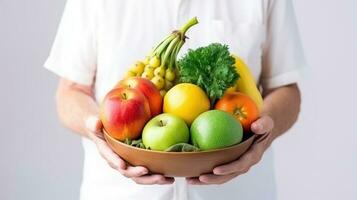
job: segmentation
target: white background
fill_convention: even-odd
[[[295,7],[306,54],[310,66],[301,85],[303,97],[302,111],[299,121],[287,134],[276,141],[274,145],[279,200],[333,200],[337,199],[350,200],[357,200],[357,118],[357,89],[357,0],[295,0]],[[57,78],[42,68],[50,48],[63,10],[64,0],[51,1],[47,0],[0,0],[0,89],[1,93],[0,124],[1,137],[0,142],[0,200],[20,200],[24,199],[35,200],[73,200],[78,198],[83,155],[79,137],[65,130],[57,121],[54,104],[54,94]]]
[[[348,200],[357,199],[357,116],[357,96],[356,91],[357,81],[356,77],[357,71],[357,65],[355,60],[357,56],[357,0],[343,0],[339,1],[331,0],[296,0],[295,5],[301,34],[310,68],[307,72],[307,77],[301,85],[303,95],[302,112],[298,123],[287,135],[276,141],[275,145],[276,159],[276,170],[278,182],[278,194],[281,200],[297,200],[301,199],[316,200],[332,200],[339,199]]]

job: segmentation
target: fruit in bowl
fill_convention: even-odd
[[[252,99],[248,95],[238,92],[228,92],[216,103],[215,108],[219,110],[225,111],[232,114],[242,125],[245,132],[249,132],[251,124],[259,117],[259,111],[258,107]]]
[[[191,140],[193,144],[203,151],[205,150],[218,149],[228,147],[237,144],[242,140],[243,136],[243,132],[241,124],[237,121],[235,119],[233,116],[226,112],[218,110],[210,110],[199,115],[191,125]]]
[[[143,130],[142,137],[142,141],[146,148],[153,150],[163,151],[167,149],[173,145],[180,143],[189,143],[189,130],[185,122],[180,118],[171,114],[164,113],[157,116],[150,120],[145,126]]]
[[[144,60],[139,61],[130,69],[126,79],[119,82],[114,90],[109,93],[104,100],[101,107],[101,117],[104,127],[104,135],[110,147],[122,158],[132,165],[147,167],[150,172],[162,174],[166,176],[189,177],[196,177],[202,174],[211,173],[214,167],[227,163],[239,158],[252,144],[255,137],[249,130],[250,123],[259,114],[259,110],[255,113],[251,102],[238,97],[235,93],[231,99],[230,96],[224,95],[228,89],[233,92],[237,89],[251,97],[257,105],[261,105],[262,99],[259,91],[256,87],[253,77],[245,71],[240,70],[240,65],[236,68],[236,60],[229,51],[228,45],[215,43],[189,51],[181,59],[177,60],[177,56],[186,39],[185,34],[188,28],[199,22],[194,17],[180,30],[174,31],[157,45],[147,56]],[[219,110],[209,110],[214,108]],[[249,118],[245,118],[247,113]]]
[[[105,138],[111,148],[122,158],[130,164],[134,166],[144,166],[148,168],[151,173],[158,173],[170,177],[197,177],[202,174],[211,173],[214,167],[227,163],[237,159],[245,152],[246,152],[253,142],[255,137],[254,135],[250,135],[247,139],[236,145],[230,147],[214,150],[190,152],[171,152],[150,150],[131,146],[117,140],[104,131]]]
[[[118,140],[123,141],[126,139],[135,139],[139,137],[143,128],[145,124],[150,118],[151,114],[149,104],[146,97],[140,92],[136,90],[129,88],[115,88],[108,93],[105,97],[100,107],[100,118],[103,124],[104,129],[114,138]]]
[[[164,112],[173,114],[184,119],[189,126],[197,116],[205,111],[209,110],[210,106],[210,102],[207,96],[203,90],[199,86],[189,83],[182,83],[175,86],[168,91],[164,98],[163,109]]]
[[[138,77],[131,77],[123,80],[118,83],[115,87],[118,88],[123,88],[121,87],[135,89],[141,92],[147,99],[150,107],[151,115],[152,117],[157,115],[161,113],[162,111],[162,98],[160,94],[160,92],[152,82],[147,79]]]

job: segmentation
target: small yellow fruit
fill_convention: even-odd
[[[151,80],[158,89],[161,90],[164,86],[165,83],[163,78],[159,76],[154,76]]]
[[[154,75],[157,76],[164,77],[165,73],[165,68],[162,66],[159,67],[154,70]]]
[[[147,57],[141,62],[145,65],[148,65],[149,63],[149,57]]]
[[[132,66],[130,70],[136,73],[137,74],[142,74],[144,70],[145,66],[144,63],[143,63],[139,61],[138,62],[137,61],[133,67]]]
[[[165,79],[171,81],[173,81],[175,78],[175,74],[174,70],[170,69],[167,69],[165,73]]]
[[[160,59],[156,56],[155,56],[151,58],[149,62],[149,65],[153,66],[155,68],[159,66],[160,64]]]
[[[135,72],[129,70],[129,72],[128,70],[124,76],[126,78],[133,77],[137,75]]]
[[[144,69],[144,71],[149,70],[150,70],[154,71],[155,69],[155,68],[149,65],[146,65]]]
[[[142,77],[150,80],[151,79],[155,76],[154,75],[153,70],[145,70],[141,76]]]
[[[164,87],[166,91],[167,89],[167,91],[173,87],[173,83],[171,81],[165,80],[165,86]]]
[[[163,112],[170,113],[182,118],[189,126],[193,122],[196,117],[202,113],[210,109],[210,102],[207,96],[203,90],[199,86],[189,83],[183,83],[176,85],[168,91],[164,98]]]
[[[160,93],[163,98],[166,94],[167,92],[167,91],[162,89],[161,91],[160,89]]]

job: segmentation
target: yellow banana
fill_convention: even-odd
[[[196,16],[187,22],[181,29],[171,32],[168,36],[155,46],[146,58],[142,61],[137,61],[135,65],[131,67],[129,71],[126,73],[125,78],[137,76],[151,80],[160,91],[169,90],[173,86],[176,75],[177,56],[181,48],[185,42],[186,35],[187,30],[198,23]],[[161,94],[165,94],[165,92],[161,92]]]
[[[250,70],[243,60],[238,57],[233,55],[235,59],[235,65],[236,69],[240,76],[236,84],[236,90],[241,92],[251,97],[254,101],[258,107],[260,112],[262,109],[263,103],[263,99],[261,94],[257,86]]]

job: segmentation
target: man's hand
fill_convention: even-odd
[[[251,131],[259,136],[250,149],[237,160],[225,165],[219,166],[214,169],[212,174],[206,174],[196,178],[188,178],[188,182],[192,184],[222,184],[238,176],[247,172],[250,168],[250,167],[259,162],[266,149],[270,146],[273,140],[286,132],[296,121],[300,110],[301,98],[300,92],[297,84],[292,84],[264,91],[264,103],[261,117],[251,125]]]
[[[113,152],[104,139],[102,131],[102,124],[100,120],[95,116],[91,116],[86,121],[86,126],[88,134],[88,138],[90,138],[96,145],[101,155],[108,163],[112,168],[117,170],[123,175],[128,178],[130,178],[135,182],[139,184],[147,184],[145,185],[154,184],[171,184],[174,182],[174,178],[165,177],[159,174],[152,174],[148,175],[149,170],[144,167],[140,166],[135,166],[137,167],[127,165],[125,161],[120,158],[115,152]]]
[[[186,178],[189,184],[197,185],[220,184],[227,182],[236,177],[247,172],[251,167],[259,162],[266,149],[269,147],[272,142],[271,132],[274,126],[274,123],[271,117],[267,115],[262,116],[251,125],[251,131],[259,136],[257,139],[247,152],[237,160],[227,164],[215,167],[212,174],[205,174],[198,177],[192,178]]]
[[[93,90],[93,85],[84,85],[62,78],[59,83],[56,95],[58,113],[61,121],[66,127],[79,134],[92,140],[96,145],[100,154],[108,163],[111,167],[117,170],[122,174],[139,184],[171,184],[175,180],[172,178],[167,178],[159,174],[148,175],[148,169],[140,166],[136,167],[130,166],[115,153],[111,149],[107,144],[103,137],[102,124],[98,117],[98,106],[95,100]]]

